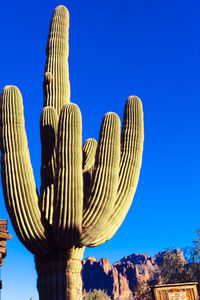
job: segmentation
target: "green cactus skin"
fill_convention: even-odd
[[[51,254],[47,257],[35,257],[36,268],[38,275],[38,280],[37,285],[39,293],[40,299],[57,300],[57,299],[62,300],[70,299],[71,300],[82,300],[82,280],[80,275],[82,267],[82,263],[81,262],[85,248],[76,248],[72,248],[67,250],[57,249],[51,256]]]
[[[56,111],[53,107],[45,107],[42,112],[40,120],[40,126],[42,150],[41,174],[40,203],[40,207],[45,217],[52,226],[53,219],[53,210],[54,188],[54,184],[56,168],[56,151],[55,151],[57,143],[58,116]]]
[[[47,58],[45,68],[44,80],[43,84],[44,92],[44,106],[50,106],[54,107],[59,115],[61,110],[64,105],[70,102],[70,85],[69,80],[68,61],[69,49],[68,44],[69,36],[68,32],[69,26],[69,13],[67,9],[63,6],[58,6],[55,10],[54,15],[51,22],[50,27],[47,46],[46,50]]]
[[[44,79],[44,107],[41,114],[40,121],[41,143],[42,147],[40,196],[37,192],[30,160],[24,122],[22,96],[17,87],[7,86],[2,90],[0,106],[0,136],[2,180],[5,202],[14,228],[19,239],[35,256],[36,269],[38,274],[38,288],[40,300],[78,300],[82,298],[81,263],[85,247],[92,247],[102,244],[113,236],[125,218],[133,199],[138,182],[142,159],[144,133],[142,104],[139,98],[131,95],[127,100],[124,113],[123,125],[121,134],[119,117],[114,113],[109,113],[104,116],[102,123],[98,142],[93,139],[87,139],[82,148],[82,120],[81,113],[77,105],[70,102],[70,91],[68,65],[68,40],[69,14],[67,9],[63,6],[58,6],[54,12],[49,31]]]
[[[44,253],[48,251],[52,248],[51,244],[52,242],[47,235],[42,219],[40,210],[38,206],[38,199],[35,182],[30,160],[26,134],[25,131],[22,99],[20,91],[16,87],[8,86],[3,89],[1,97],[1,105],[0,109],[1,119],[1,148],[2,154],[1,158],[2,180],[4,195],[7,208],[15,230],[20,240],[30,251],[35,252]]]

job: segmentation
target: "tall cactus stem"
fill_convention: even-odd
[[[55,9],[51,23],[49,33],[47,47],[46,51],[47,57],[45,68],[44,81],[43,85],[44,95],[44,106],[50,106],[54,107],[59,115],[62,107],[70,101],[70,89],[68,63],[69,48],[68,44],[69,36],[68,32],[69,28],[69,13],[66,7],[60,5]]]
[[[78,300],[82,300],[82,282],[81,275],[82,265],[81,261],[83,257],[84,248],[77,248],[73,247],[67,251],[60,250],[55,252],[49,257],[44,257],[36,256],[35,259],[36,264],[36,268],[38,275],[38,280],[37,285],[39,293],[40,300]]]

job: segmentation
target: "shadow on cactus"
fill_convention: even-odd
[[[5,202],[14,228],[19,239],[35,256],[35,260],[38,277],[38,288],[40,300],[82,299],[81,262],[85,246],[90,247],[98,246],[111,238],[115,233],[123,221],[131,204],[137,185],[141,166],[143,145],[143,113],[141,101],[135,96],[128,97],[125,107],[123,123],[121,134],[119,117],[114,113],[109,113],[104,116],[101,127],[98,142],[93,139],[88,139],[82,147],[82,125],[81,114],[78,106],[70,102],[70,88],[68,68],[68,40],[69,14],[67,9],[63,6],[58,6],[54,12],[49,31],[44,79],[44,106],[40,120],[41,141],[42,147],[41,180],[40,194],[37,191],[30,159],[24,122],[22,95],[16,86],[6,86],[1,93],[0,118],[1,129],[0,142],[2,155],[1,160],[2,180]]]

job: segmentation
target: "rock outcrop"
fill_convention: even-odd
[[[105,290],[109,296],[113,299],[123,298],[124,299],[128,299],[132,294],[133,289],[140,283],[148,282],[154,284],[155,282],[158,283],[162,281],[160,274],[160,264],[167,252],[161,252],[156,255],[153,258],[146,254],[133,254],[129,256],[126,256],[117,262],[112,265],[107,258],[103,258],[99,261],[93,257],[89,257],[83,261],[83,267],[82,274],[84,290],[86,293],[90,290],[98,289]],[[185,261],[184,257],[182,253],[179,249],[173,250],[175,254]]]

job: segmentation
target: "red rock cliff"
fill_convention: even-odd
[[[84,290],[87,292],[90,290],[98,289],[105,290],[112,299],[116,299],[120,297],[124,299],[128,299],[130,295],[131,296],[133,288],[139,283],[145,282],[157,279],[157,284],[160,280],[160,274],[159,263],[163,258],[166,252],[159,252],[156,256],[152,257],[146,254],[133,254],[125,257],[112,265],[107,258],[103,258],[99,261],[93,257],[89,257],[83,261],[83,267],[82,274]],[[183,255],[181,251],[177,249],[176,254],[180,256],[184,259]]]

